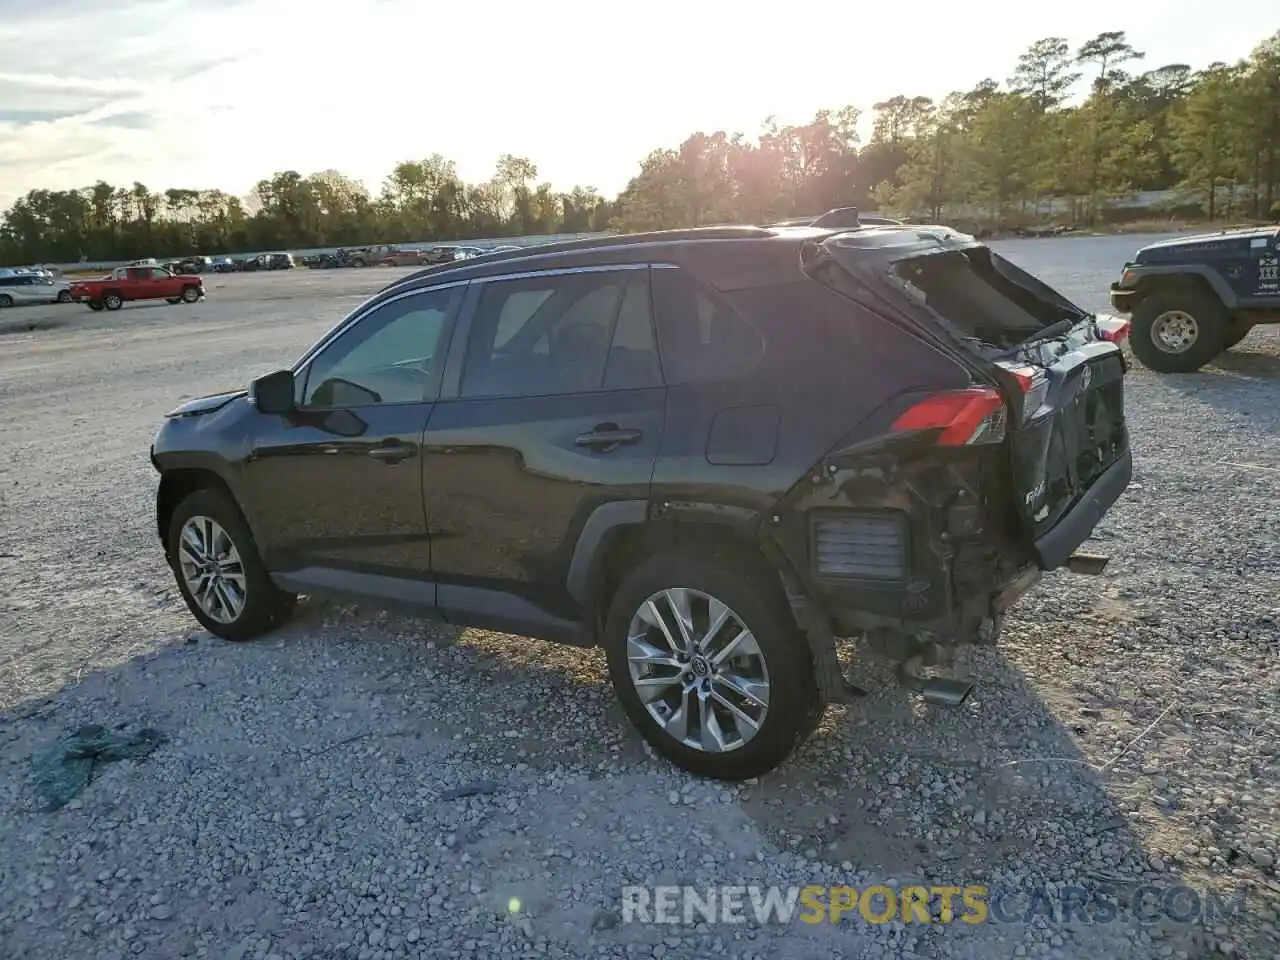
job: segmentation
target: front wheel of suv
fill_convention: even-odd
[[[670,552],[645,559],[627,575],[613,596],[602,637],[612,682],[627,716],[656,751],[692,774],[737,781],[762,774],[782,763],[813,730],[823,711],[807,646],[774,582],[728,555],[708,556]]]
[[[258,553],[253,536],[235,503],[222,491],[205,488],[188,495],[175,509],[168,527],[167,554],[179,588],[191,614],[211,633],[227,640],[242,641],[262,635],[288,618],[297,596],[279,590],[270,579]]]
[[[1227,348],[1229,322],[1226,309],[1215,296],[1198,290],[1174,289],[1152,294],[1141,301],[1134,312],[1130,343],[1134,353],[1144,366],[1159,373],[1183,373],[1197,371]]]

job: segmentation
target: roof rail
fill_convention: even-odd
[[[398,288],[426,276],[432,276],[466,268],[480,261],[487,263],[528,258],[542,255],[647,243],[678,242],[690,240],[731,240],[771,238],[776,235],[771,231],[759,226],[710,226],[592,237],[541,244],[534,243],[514,250],[487,253],[480,256],[434,264],[401,279],[392,285]]]

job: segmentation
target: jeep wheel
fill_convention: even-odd
[[[72,297],[69,290],[60,290],[57,296],[57,303],[68,303],[72,301]]]
[[[628,717],[657,752],[693,774],[737,781],[762,774],[782,763],[813,730],[823,711],[806,643],[791,616],[777,584],[725,554],[712,559],[680,552],[649,557],[624,578],[611,603],[603,638],[612,683]]]
[[[1238,319],[1232,319],[1228,325],[1224,349],[1229,349],[1233,347],[1243,340],[1253,328],[1254,324]]]
[[[123,302],[122,297],[117,293],[107,293],[103,298],[102,303],[106,310],[113,311],[121,309]]]
[[[193,492],[177,506],[170,520],[166,545],[168,557],[180,591],[191,613],[210,632],[229,641],[248,640],[265,633],[286,619],[297,597],[279,590],[271,581],[260,558],[252,534],[236,506],[226,494],[209,488]]]
[[[4,308],[11,307],[14,302],[11,296],[7,294],[0,294],[0,308]]]
[[[1135,355],[1148,368],[1161,373],[1195,372],[1226,349],[1228,322],[1225,308],[1216,297],[1196,290],[1172,290],[1153,294],[1143,299],[1134,311],[1133,326],[1130,343]]]
[[[187,286],[182,291],[181,300],[188,305],[196,302],[200,299],[200,292],[198,288],[194,286]]]

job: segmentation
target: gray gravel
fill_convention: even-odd
[[[1203,373],[1158,378],[1135,366],[1128,397],[1136,451],[1136,482],[1097,533],[1112,562],[1101,579],[1053,575],[1015,610],[1000,648],[965,658],[979,690],[961,710],[926,708],[892,685],[884,666],[845,650],[874,696],[834,709],[795,760],[769,777],[731,789],[691,779],[650,756],[612,701],[601,656],[484,631],[453,632],[416,620],[308,602],[289,629],[247,646],[214,641],[186,615],[155,541],[148,443],[163,413],[183,398],[238,385],[289,360],[393,272],[391,270],[213,278],[208,301],[192,307],[134,306],[109,316],[67,306],[10,311],[0,327],[66,326],[0,336],[0,709],[0,955],[37,958],[763,957],[1202,957],[1274,957],[1280,949],[1278,728],[1280,616],[1280,333],[1262,328]],[[1250,886],[1246,918],[1224,923],[1054,923],[906,926],[899,924],[661,926],[619,923],[621,887],[628,884],[816,884],[881,882],[1024,884]],[[77,800],[56,813],[41,811],[28,760],[80,723],[157,727],[170,739],[147,760],[111,763]],[[1017,241],[1006,252],[1090,307],[1105,308],[1105,286],[1139,239]]]

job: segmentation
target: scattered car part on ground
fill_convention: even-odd
[[[169,414],[150,452],[158,473],[157,531],[190,612],[215,635],[243,641],[287,619],[298,593],[335,594],[432,611],[449,621],[578,645],[602,645],[624,710],[656,750],[692,772],[735,780],[773,769],[813,730],[827,702],[847,698],[832,637],[865,633],[929,701],[962,702],[966,691],[918,671],[949,664],[958,645],[995,643],[1004,613],[1048,570],[1064,568],[1129,482],[1131,458],[1123,407],[1125,357],[1089,314],[973,239],[946,229],[883,226],[847,231],[711,228],[562,243],[423,271],[388,286],[286,368],[237,391],[186,402]],[[335,495],[337,470],[352,495]]]
[[[1131,349],[1144,366],[1161,373],[1183,373],[1196,371],[1241,341],[1256,324],[1280,323],[1280,228],[1275,226],[1174,238],[1144,246],[1124,266],[1121,278],[1110,285],[1110,300],[1116,310],[1132,316]]]
[[[130,267],[117,267],[108,276],[95,279],[77,280],[70,285],[70,297],[77,302],[86,304],[92,310],[119,310],[125,302],[146,300],[163,299],[172,304],[197,302],[205,296],[202,276],[192,274],[174,274],[161,267]]]
[[[33,757],[31,761],[37,789],[44,799],[46,813],[59,810],[80,795],[104,764],[124,760],[143,760],[168,740],[163,733],[151,727],[143,727],[129,734],[111,731],[100,725],[91,724],[82,726],[57,741],[51,748]]]

